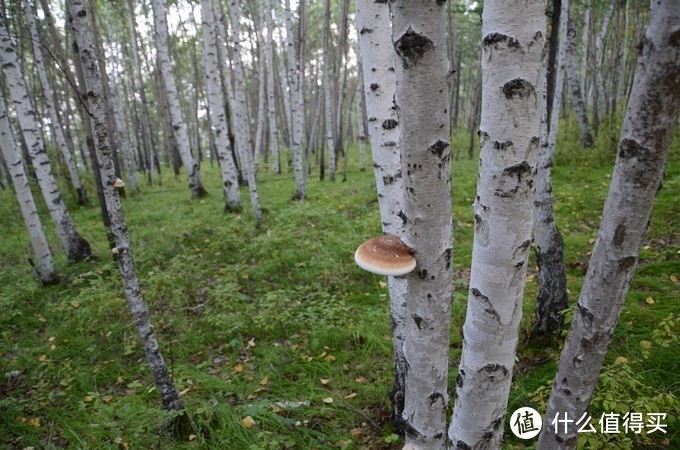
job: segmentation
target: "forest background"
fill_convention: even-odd
[[[224,63],[218,82],[243,88],[225,90],[229,144],[237,163],[244,206],[230,208],[210,109],[200,3],[179,1],[168,5],[169,46],[187,137],[202,179],[187,193],[187,160],[173,131],[172,104],[167,100],[150,3],[93,2],[90,26],[108,79],[104,82],[118,176],[125,181],[123,201],[142,289],[174,383],[197,428],[179,436],[166,428],[173,413],[160,409],[153,381],[129,313],[97,197],[97,183],[78,100],[72,92],[80,75],[70,72],[74,58],[63,3],[43,1],[34,6],[37,38],[32,37],[24,2],[0,2],[2,18],[14,44],[58,185],[80,235],[91,245],[93,256],[69,263],[43,202],[36,202],[61,282],[41,287],[26,259],[30,245],[4,160],[0,196],[0,301],[2,308],[0,444],[11,448],[72,446],[86,448],[401,448],[400,436],[391,423],[388,394],[393,376],[387,286],[384,279],[359,270],[351,258],[358,243],[381,232],[363,96],[366,89],[360,77],[353,1],[273,4],[271,38],[267,34],[265,2],[241,2],[239,47],[235,47],[227,4],[217,22],[222,23],[223,61],[235,61],[234,52],[241,53],[242,67]],[[585,149],[569,89],[564,89],[553,173],[555,219],[563,233],[568,293],[573,304],[582,284],[607,191],[640,40],[649,16],[647,2],[571,2],[571,14],[581,39],[576,57],[595,143]],[[623,448],[669,447],[677,440],[678,392],[680,319],[678,315],[680,242],[677,201],[680,180],[679,147],[675,139],[633,282],[591,407],[591,412],[668,412],[668,435],[586,435],[580,445],[595,448],[607,444]],[[454,71],[450,91],[455,242],[450,385],[454,386],[461,345],[457,330],[464,320],[471,260],[481,88],[479,3],[449,2],[449,51]],[[532,254],[527,275],[521,337],[508,411],[526,405],[544,411],[565,330],[546,340],[532,337],[539,274]],[[37,66],[34,42],[39,41],[68,153],[62,151]],[[10,111],[18,147],[23,152],[35,199],[41,198],[18,123]],[[304,130],[299,156],[294,154],[296,128]],[[248,163],[257,169],[257,197],[249,177]],[[506,427],[506,445],[523,449]],[[4,99],[10,99],[8,82],[0,76]],[[76,184],[66,154],[71,157],[81,184]],[[303,76],[291,75],[291,67],[301,64]],[[266,44],[272,44],[272,62],[268,63]],[[240,152],[248,147],[252,163]],[[295,116],[298,100],[303,114]],[[272,142],[281,149],[277,159]]]

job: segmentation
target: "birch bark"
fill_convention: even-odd
[[[256,226],[260,229],[264,224],[264,218],[260,204],[255,171],[251,155],[252,141],[249,124],[247,120],[245,90],[243,79],[241,56],[242,47],[240,40],[240,2],[233,0],[229,4],[229,13],[232,30],[233,56],[233,74],[235,102],[232,106],[234,111],[234,119],[236,127],[237,146],[242,165],[242,169],[246,175]]]
[[[539,293],[536,300],[536,319],[532,333],[537,336],[551,336],[563,325],[560,312],[568,307],[567,284],[563,253],[563,240],[560,232],[555,223],[551,168],[553,164],[560,115],[565,69],[569,0],[562,0],[560,17],[557,59],[555,67],[555,87],[552,98],[546,98],[541,93],[546,112],[541,119],[541,143],[539,148],[533,207],[534,223],[534,241],[536,253],[536,262],[539,268]],[[550,109],[546,105],[553,105]]]
[[[603,211],[601,225],[567,339],[562,352],[537,449],[575,449],[578,442],[579,434],[575,422],[566,428],[554,426],[554,420],[567,418],[578,419],[587,411],[636,266],[643,237],[649,222],[654,199],[661,186],[666,160],[677,122],[680,104],[680,3],[674,0],[653,0],[650,20],[638,58],[632,92],[622,130],[614,172]]]
[[[278,140],[279,134],[276,119],[275,78],[274,75],[276,68],[274,63],[273,40],[273,30],[271,8],[271,0],[264,0],[264,15],[266,34],[264,41],[265,63],[265,67],[267,83],[267,104],[268,108],[267,113],[269,129],[269,150],[272,161],[272,172],[276,174],[281,174],[281,169]]]
[[[164,81],[166,95],[172,119],[173,131],[177,141],[182,162],[189,176],[189,186],[193,200],[207,194],[200,179],[200,170],[191,153],[191,147],[187,130],[187,125],[184,120],[170,58],[168,42],[167,9],[163,0],[151,0],[154,14],[158,64]]]
[[[79,235],[59,191],[47,154],[39,125],[36,118],[23,77],[19,62],[5,24],[5,18],[0,12],[0,60],[19,124],[33,164],[41,191],[51,216],[57,227],[57,233],[70,261],[82,261],[92,255],[89,243]]]
[[[26,0],[23,0],[23,7],[24,13],[27,19],[31,36],[31,40],[33,51],[34,63],[42,88],[44,105],[48,112],[51,124],[50,130],[61,153],[68,171],[71,182],[76,192],[78,203],[83,204],[87,203],[88,199],[86,191],[80,179],[75,162],[72,155],[72,150],[68,147],[65,136],[63,127],[57,113],[55,98],[52,88],[47,75],[45,63],[41,46],[41,40],[38,34],[35,18],[35,11]]]
[[[456,398],[448,438],[457,448],[486,449],[500,448],[522,312],[522,301],[532,228],[533,187],[539,143],[540,118],[543,109],[542,94],[545,88],[545,6],[542,0],[498,0],[485,3],[482,19],[482,97],[478,186],[474,209],[475,228],[467,316],[462,330],[463,346],[456,386]]]
[[[2,91],[0,89],[0,149],[11,179],[29,237],[35,261],[33,265],[36,274],[41,284],[50,284],[58,281],[58,275],[53,262],[51,252],[39,217],[21,156],[17,150]]]
[[[330,20],[330,0],[324,0],[323,7],[323,29],[322,33],[323,49],[322,83],[324,91],[325,123],[326,137],[328,155],[328,174],[331,181],[335,181],[336,163],[336,155],[335,148],[332,91],[331,83],[329,77],[329,68],[331,64],[331,59],[328,48]]]
[[[292,141],[293,163],[296,185],[296,190],[293,198],[296,200],[303,200],[306,196],[306,188],[307,178],[305,168],[303,143],[304,111],[302,108],[302,104],[300,69],[298,66],[298,59],[296,55],[295,45],[296,41],[294,37],[292,21],[293,17],[289,0],[285,0],[286,16],[286,33],[288,64],[288,76],[290,88],[290,102],[292,126]]]
[[[366,109],[369,120],[369,135],[371,140],[374,174],[383,233],[404,237],[404,224],[399,215],[403,208],[404,184],[401,163],[401,154],[399,118],[394,103],[396,89],[395,54],[392,45],[390,23],[390,13],[388,4],[367,0],[356,0],[356,25],[360,56],[363,67],[363,73],[365,89]],[[406,366],[403,348],[407,325],[406,310],[407,289],[405,276],[388,277],[388,282],[394,351],[395,377],[390,397],[393,405],[393,421],[399,426],[404,406],[404,397]],[[363,130],[361,122],[358,129]]]
[[[580,143],[582,148],[591,148],[594,144],[593,137],[590,132],[588,119],[580,83],[578,79],[576,59],[577,44],[576,39],[576,29],[573,21],[569,17],[566,32],[566,61],[567,79],[569,87],[571,91],[573,105],[576,115],[577,122],[581,133]]]
[[[88,95],[87,100],[93,123],[99,169],[102,175],[105,199],[111,219],[111,223],[116,242],[115,252],[118,260],[127,300],[145,350],[150,370],[154,378],[164,409],[181,411],[183,407],[159,348],[140,289],[133,258],[129,234],[123,213],[119,195],[114,185],[116,178],[111,148],[109,144],[105,105],[104,105],[100,74],[91,38],[87,26],[87,13],[81,0],[67,0],[70,15],[69,23],[75,34],[78,45],[78,55],[83,65]]]
[[[226,111],[222,95],[218,56],[218,51],[215,30],[215,15],[212,0],[201,0],[201,10],[203,31],[205,70],[210,116],[211,130],[214,137],[223,184],[223,190],[225,198],[225,211],[239,211],[241,206],[237,172],[231,149],[231,145],[228,136],[228,129]]]
[[[401,154],[404,187],[403,194],[403,210],[398,215],[405,227],[404,242],[415,250],[416,270],[407,275],[407,318],[404,355],[408,369],[405,378],[404,410],[402,416],[407,444],[419,449],[440,449],[446,446],[446,413],[448,406],[448,354],[452,284],[452,261],[453,245],[450,134],[450,120],[447,81],[450,69],[447,51],[446,3],[426,0],[397,0],[392,4],[393,22],[393,45],[397,55],[395,59],[396,82],[395,109],[399,115]]]

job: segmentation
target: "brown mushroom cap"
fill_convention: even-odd
[[[355,253],[355,262],[363,269],[376,274],[388,276],[398,276],[406,274],[412,271],[416,267],[416,262],[412,255],[413,249],[404,244],[399,237],[390,234],[371,239],[361,244]]]

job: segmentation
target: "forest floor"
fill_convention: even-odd
[[[310,176],[307,202],[292,202],[293,173],[273,177],[261,164],[259,187],[267,225],[265,230],[255,230],[246,189],[242,190],[243,212],[237,215],[224,214],[218,168],[205,160],[201,168],[209,197],[191,202],[184,174],[176,179],[167,168],[160,186],[142,186],[143,193],[128,195],[124,202],[137,268],[159,341],[177,387],[196,426],[195,432],[176,436],[166,427],[172,417],[163,412],[126,304],[116,263],[112,260],[96,203],[81,208],[68,201],[79,231],[92,244],[96,259],[68,265],[44,209],[41,214],[56,252],[61,284],[40,288],[27,261],[30,247],[13,192],[0,190],[0,448],[166,449],[171,448],[260,449],[398,449],[402,442],[389,422],[392,362],[386,279],[360,270],[353,262],[353,252],[362,241],[381,234],[372,170],[359,171],[355,146],[347,181],[319,182],[317,170]],[[676,350],[680,342],[680,147],[677,137],[638,265],[590,412],[595,424],[603,411],[624,414],[630,411],[667,413],[666,432],[647,435],[596,433],[581,436],[585,448],[668,448],[680,445],[680,353]],[[555,218],[564,236],[571,305],[577,299],[597,230],[613,167],[617,138],[602,131],[596,149],[579,150],[574,124],[565,123],[566,136],[560,142],[554,169]],[[531,448],[533,442],[514,439],[507,423],[512,410],[531,405],[543,413],[561,344],[529,341],[537,284],[533,255],[527,280],[519,350],[505,428],[506,448]],[[472,204],[475,193],[477,159],[467,160],[464,149],[453,165],[455,241],[454,254],[455,269],[449,385],[454,386],[461,346],[459,333],[465,314],[473,234]],[[452,148],[467,149],[464,133],[455,138]],[[90,197],[97,199],[93,185],[89,185]]]

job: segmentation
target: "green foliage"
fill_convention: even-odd
[[[357,244],[381,232],[372,172],[360,172],[351,160],[348,183],[322,183],[310,176],[308,201],[292,203],[293,175],[271,176],[265,163],[260,165],[260,194],[266,211],[266,230],[256,231],[249,211],[247,191],[243,189],[244,213],[225,216],[218,169],[205,163],[202,170],[209,197],[191,203],[184,179],[164,174],[161,186],[143,186],[144,193],[123,199],[142,289],[161,348],[197,430],[188,437],[177,437],[169,427],[173,418],[162,410],[125,300],[117,265],[111,258],[96,205],[79,207],[65,194],[78,229],[91,243],[99,259],[74,265],[66,262],[44,206],[39,211],[55,250],[61,285],[39,288],[26,260],[30,247],[12,191],[0,191],[0,309],[0,447],[19,448],[181,448],[344,448],[397,449],[401,442],[388,422],[392,364],[387,289],[383,279],[356,268],[352,256]],[[675,146],[638,266],[591,411],[657,411],[678,417],[677,375],[680,371],[677,309],[680,241],[677,211],[673,210],[680,181],[680,167]],[[604,148],[582,151],[575,147],[578,137],[570,132],[560,141],[554,174],[557,222],[565,236],[568,279],[573,305],[581,284],[608,184],[614,155]],[[465,316],[473,231],[472,205],[475,193],[477,161],[467,159],[467,132],[457,129],[452,145],[461,155],[453,164],[455,243],[450,387],[454,385],[461,342],[458,332]],[[527,404],[543,412],[560,349],[530,343],[520,345],[508,411]],[[530,329],[536,292],[536,279],[528,278],[522,330]],[[614,445],[644,447],[654,442],[665,446],[660,436],[621,435]],[[670,442],[677,440],[677,423],[667,420]],[[600,433],[584,446],[610,445]],[[507,448],[526,446],[506,433]],[[255,422],[250,428],[243,423],[247,416]],[[535,263],[530,261],[529,275],[535,274]],[[623,356],[629,363],[613,362]]]

